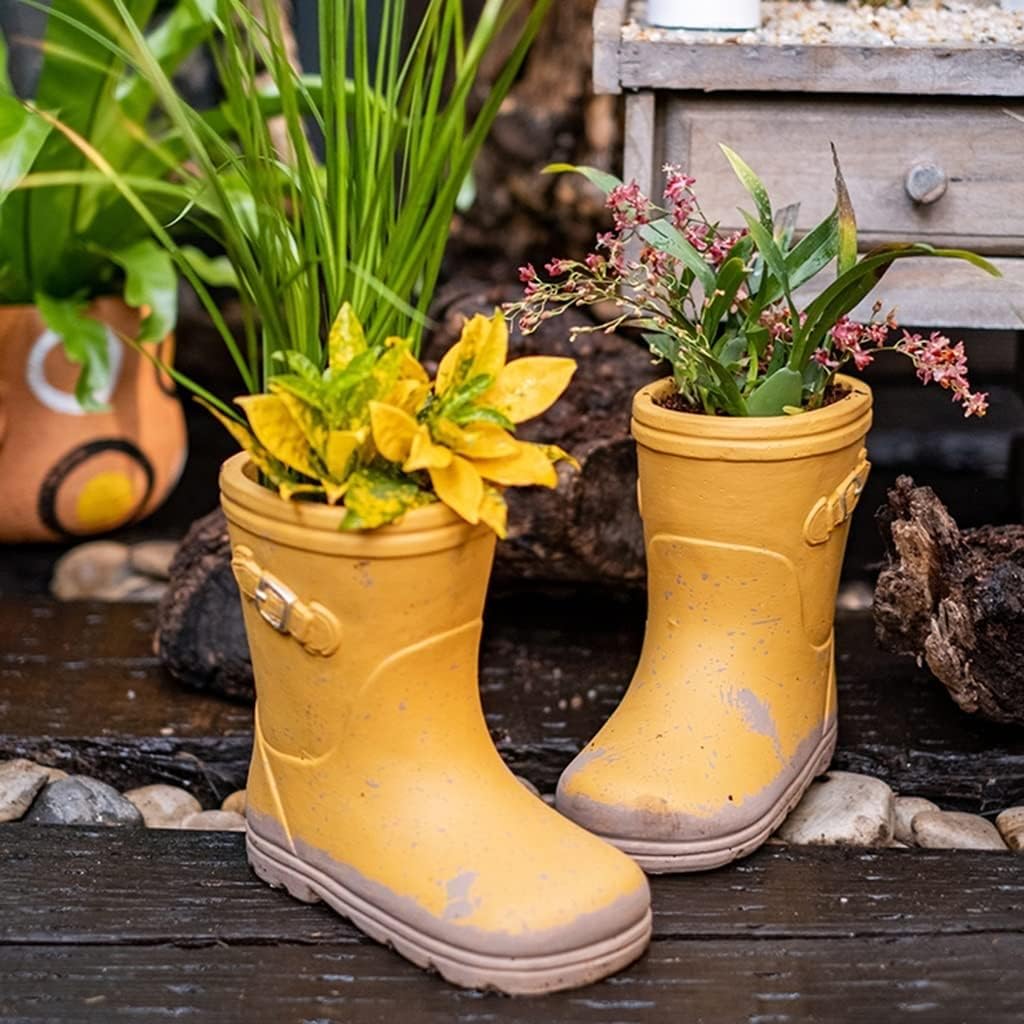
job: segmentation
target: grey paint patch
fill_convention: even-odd
[[[446,921],[456,921],[471,916],[477,905],[470,899],[470,892],[478,877],[478,872],[467,871],[447,881],[446,888],[447,903],[441,918]]]
[[[783,764],[785,760],[776,724],[769,705],[763,701],[750,689],[742,689],[736,697],[745,721],[751,730],[772,740],[778,758]]]

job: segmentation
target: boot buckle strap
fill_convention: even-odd
[[[805,522],[804,529],[804,538],[809,546],[819,546],[825,544],[834,532],[849,521],[863,493],[871,467],[866,450],[862,450],[856,466],[832,493],[829,497],[822,498],[814,505]]]
[[[240,545],[234,548],[231,565],[234,576],[241,592],[251,602],[262,620],[277,632],[290,637],[313,655],[328,657],[336,651],[340,644],[341,632],[338,620],[330,610],[316,601],[303,602],[294,591],[280,580],[266,571],[256,562],[254,552],[248,547]]]
[[[253,591],[252,598],[258,613],[272,628],[283,634],[288,634],[293,610],[298,601],[297,595],[282,583],[263,573],[259,578]]]

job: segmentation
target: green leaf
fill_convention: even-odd
[[[802,405],[803,374],[783,366],[766,379],[747,399],[747,411],[750,416],[761,417],[771,417],[784,415],[786,407],[798,407]]]
[[[12,96],[0,95],[0,204],[29,171],[51,130],[49,125]]]
[[[744,400],[734,376],[728,368],[712,357],[705,357],[704,363],[717,380],[718,385],[717,398],[721,408],[730,415],[737,416],[754,415],[750,412],[749,401]]]
[[[786,263],[790,278],[790,287],[795,290],[811,279],[834,259],[838,251],[838,212],[834,210],[829,216],[804,236],[801,240],[786,256]]]
[[[741,157],[726,145],[721,143],[720,147],[740,181],[754,200],[761,226],[771,235],[774,231],[774,221],[771,202],[766,188],[761,180],[747,164],[743,161]]]
[[[35,304],[48,328],[60,337],[67,358],[81,367],[74,394],[84,411],[100,411],[105,407],[101,397],[111,384],[107,330],[102,324],[87,315],[87,303],[72,299],[58,299],[39,292],[35,297]]]
[[[212,287],[238,288],[238,277],[234,267],[228,258],[224,256],[211,257],[196,246],[182,246],[180,252],[197,276],[206,284]]]
[[[555,163],[547,165],[543,170],[543,174],[577,173],[582,175],[606,195],[619,186],[623,184],[622,180],[610,173],[588,166],[579,166],[566,163]]]
[[[786,298],[795,318],[796,312],[789,280],[789,274],[784,257],[776,242],[770,230],[766,230],[758,221],[745,211],[741,211],[746,221],[751,235],[772,276],[774,277]]]
[[[788,364],[792,370],[802,371],[810,357],[840,317],[847,315],[871,292],[894,262],[901,259],[922,257],[956,259],[970,263],[994,276],[1001,276],[1000,272],[993,264],[976,254],[964,250],[936,248],[922,243],[902,243],[878,247],[870,252],[823,291],[805,310],[805,321],[794,341]]]
[[[341,307],[331,327],[328,342],[329,366],[333,369],[344,369],[357,356],[366,351],[367,343],[363,327],[350,303],[346,302]]]
[[[710,342],[715,338],[722,320],[727,315],[747,277],[747,270],[743,260],[734,257],[727,260],[719,269],[714,290],[710,293],[702,319],[702,330],[705,337]]]
[[[174,329],[177,320],[178,280],[171,256],[153,240],[144,240],[108,254],[125,272],[124,299],[129,306],[140,309],[144,307],[149,310],[141,324],[138,342],[161,341]]]
[[[346,514],[341,524],[341,530],[362,530],[373,529],[393,522],[412,509],[431,503],[434,499],[409,477],[386,472],[371,467],[357,471],[350,476],[344,500]]]
[[[857,221],[850,195],[842,173],[837,151],[834,142],[831,147],[835,171],[835,185],[837,200],[836,206],[838,229],[838,275],[840,276],[853,267],[857,260]]]
[[[638,234],[653,247],[679,260],[690,270],[701,284],[708,295],[715,289],[715,273],[713,269],[701,255],[672,224],[664,219],[639,226]]]
[[[670,334],[657,332],[649,332],[642,335],[652,354],[674,365],[679,358],[680,350],[679,339]]]

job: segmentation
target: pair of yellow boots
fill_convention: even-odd
[[[456,984],[519,994],[546,992],[590,983],[627,965],[644,952],[651,935],[650,892],[643,871],[697,871],[723,865],[761,845],[830,759],[836,739],[832,613],[849,520],[869,469],[862,444],[870,422],[870,392],[853,381],[850,396],[818,413],[770,421],[681,416],[656,405],[658,384],[637,396],[634,412],[649,568],[649,619],[641,662],[628,692],[610,721],[564,773],[553,810],[516,781],[494,748],[481,710],[477,674],[481,621],[495,537],[435,505],[409,515],[401,525],[362,535],[338,533],[335,510],[283,501],[245,475],[243,455],[226,463],[221,482],[257,680],[256,739],[248,791],[248,857],[258,876],[305,901],[324,900],[371,936]]]

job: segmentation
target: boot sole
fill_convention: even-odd
[[[438,972],[446,981],[464,988],[493,990],[510,995],[537,995],[588,985],[622,969],[641,956],[650,942],[652,927],[651,911],[614,937],[567,952],[543,956],[514,957],[480,954],[448,943],[420,931],[369,902],[333,878],[247,828],[247,858],[256,875],[272,887],[285,889],[291,897],[306,903],[324,902],[370,937],[392,949],[422,969]]]
[[[707,840],[678,842],[615,837],[601,834],[602,838],[630,856],[649,874],[689,873],[713,870],[752,854],[766,842],[800,801],[814,778],[828,769],[834,755],[838,728],[834,722],[803,769],[776,803],[756,822],[741,831]]]

